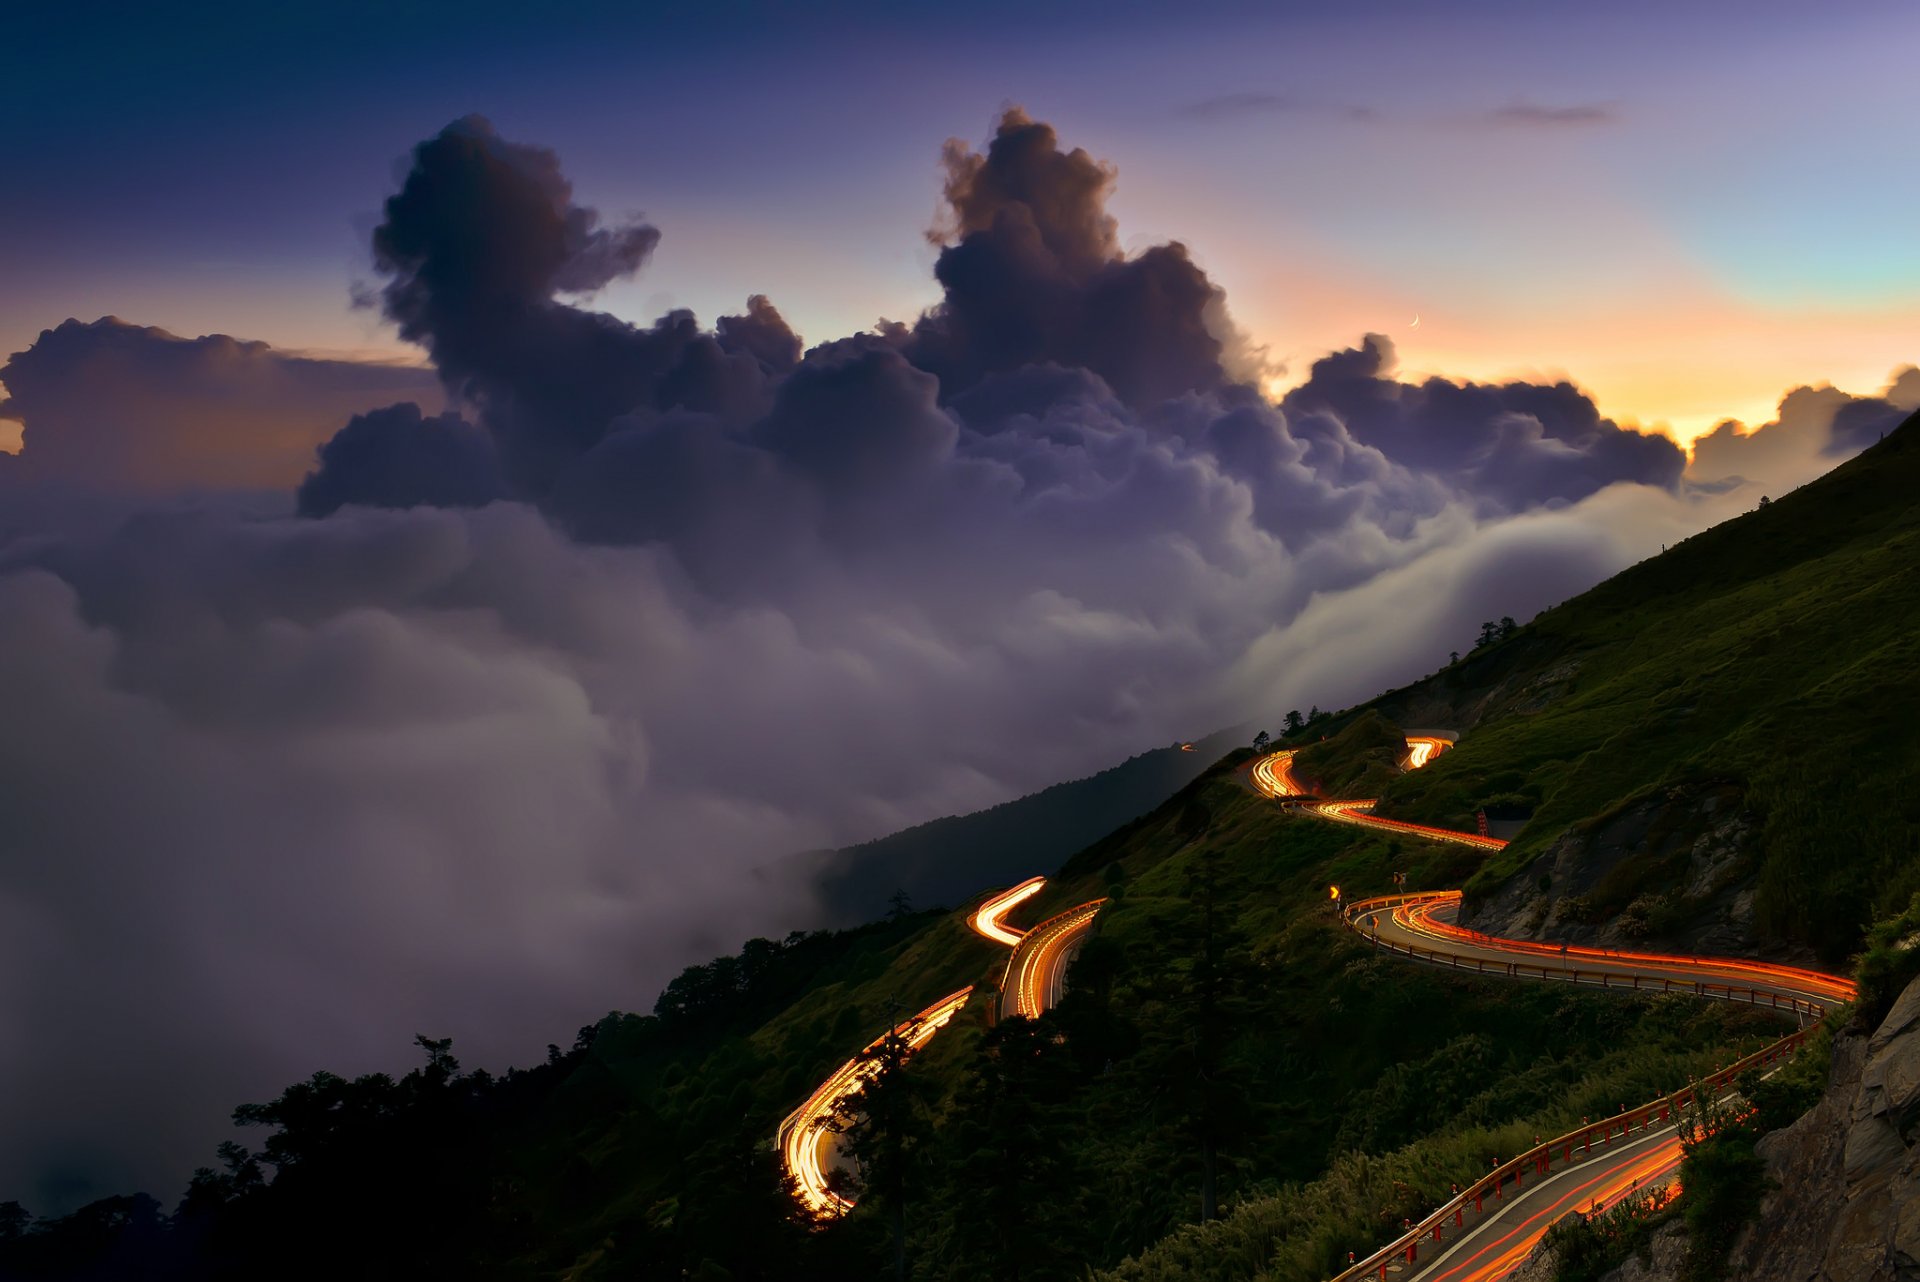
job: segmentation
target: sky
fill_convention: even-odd
[[[1410,369],[1483,378],[1535,371],[1570,375],[1618,419],[1667,424],[1684,441],[1728,417],[1761,423],[1787,385],[1825,380],[1859,393],[1883,381],[1920,325],[1920,263],[1908,215],[1920,194],[1908,136],[1916,102],[1904,55],[1920,37],[1920,14],[1907,4],[1630,3],[1602,6],[1401,3],[1322,5],[821,6],[599,6],[556,24],[521,6],[227,6],[198,21],[135,8],[110,25],[63,5],[10,18],[9,43],[22,53],[0,84],[8,194],[0,212],[0,353],[18,350],[58,320],[112,315],[185,334],[230,333],[291,348],[414,356],[350,297],[392,168],[421,131],[472,111],[559,150],[587,204],[646,214],[667,236],[647,274],[609,289],[600,305],[636,323],[681,305],[708,319],[766,292],[810,342],[926,307],[940,141],[979,135],[1002,105],[1017,102],[1121,168],[1113,205],[1136,244],[1180,237],[1231,295],[1239,323],[1296,377],[1314,357],[1372,329],[1394,335]]]
[[[1300,8],[738,7],[578,10],[569,23],[478,5],[98,14],[36,11],[9,19],[18,58],[0,83],[0,353],[0,710],[0,974],[34,977],[0,993],[0,1196],[49,1212],[141,1187],[169,1202],[224,1135],[229,1112],[315,1072],[404,1071],[414,1035],[453,1036],[467,1065],[525,1064],[610,1009],[642,1010],[681,967],[827,919],[805,852],[849,844],[1095,772],[1145,748],[1366,697],[1438,669],[1492,617],[1524,618],[1852,456],[1920,407],[1920,251],[1898,50],[1916,34],[1908,10],[1627,5],[1541,17],[1541,7],[1384,4],[1355,17]]]

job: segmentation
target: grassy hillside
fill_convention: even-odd
[[[1023,1020],[990,1029],[984,992],[912,1063],[924,1121],[908,1209],[915,1278],[999,1276],[1080,1277],[1087,1266],[1118,1267],[1198,1217],[1209,1150],[1218,1207],[1250,1206],[1334,1170],[1376,1172],[1355,1211],[1267,1245],[1294,1262],[1276,1276],[1308,1278],[1435,1194],[1533,1133],[1676,1086],[1687,1072],[1778,1031],[1757,1013],[1517,986],[1408,968],[1376,955],[1340,928],[1325,907],[1329,881],[1366,893],[1405,868],[1416,884],[1451,884],[1467,871],[1459,853],[1287,815],[1234,782],[1228,760],[1157,810],[1075,856],[1027,911],[1029,921],[1098,894],[1113,900],[1079,960],[1068,1000],[1031,1032]],[[188,1269],[105,1276],[311,1276],[512,1278],[839,1278],[876,1275],[886,1255],[884,1219],[865,1203],[843,1222],[812,1231],[795,1220],[770,1143],[778,1119],[890,1018],[967,982],[992,983],[1006,952],[971,935],[960,913],[917,914],[847,932],[760,942],[676,980],[651,1016],[611,1015],[541,1067],[494,1080],[439,1061],[401,1081],[317,1079],[250,1113],[269,1142],[204,1174],[178,1215],[99,1210],[0,1246],[0,1276],[77,1278],[73,1254],[125,1248],[132,1219],[145,1226],[141,1257]],[[1206,1010],[1203,973],[1218,979],[1216,1011]],[[279,1174],[262,1184],[262,1156]]]
[[[963,911],[909,913],[853,930],[760,941],[679,977],[647,1016],[613,1013],[539,1066],[497,1077],[461,1071],[448,1045],[421,1039],[427,1063],[402,1079],[316,1077],[240,1114],[260,1138],[251,1150],[224,1149],[172,1212],[149,1197],[112,1199],[50,1224],[0,1204],[0,1278],[133,1278],[816,1279],[877,1276],[887,1267],[889,1219],[876,1193],[828,1226],[799,1220],[771,1144],[775,1125],[819,1080],[898,1016],[970,981],[983,991],[905,1071],[903,1209],[913,1278],[962,1278],[1313,1279],[1532,1137],[1649,1097],[1780,1031],[1763,1013],[1665,998],[1573,992],[1415,968],[1374,953],[1342,929],[1326,907],[1329,883],[1358,895],[1386,889],[1397,870],[1415,887],[1468,884],[1479,910],[1551,926],[1682,934],[1713,914],[1763,942],[1847,953],[1872,915],[1895,917],[1920,889],[1920,737],[1911,685],[1920,607],[1920,428],[1911,423],[1833,475],[1630,570],[1429,679],[1314,726],[1313,763],[1332,785],[1381,786],[1384,812],[1463,827],[1490,801],[1533,810],[1522,837],[1498,855],[1375,834],[1281,810],[1239,786],[1234,753],[1160,805],[1078,851],[1020,915],[1027,922],[1097,895],[1111,900],[1074,967],[1067,1000],[1038,1023],[989,1024],[990,988],[1007,954],[966,930]],[[1380,765],[1400,724],[1468,730],[1434,765],[1402,778]],[[1869,969],[1908,975],[1910,917],[1876,934]]]
[[[1523,834],[1468,883],[1470,902],[1536,900],[1551,912],[1565,890],[1541,882],[1547,855],[1570,852],[1582,893],[1557,920],[1594,922],[1635,908],[1643,932],[1678,933],[1709,908],[1752,890],[1748,944],[1800,945],[1833,962],[1856,949],[1870,920],[1899,911],[1920,883],[1920,701],[1913,692],[1920,637],[1920,422],[1911,419],[1877,446],[1823,478],[1633,567],[1438,675],[1353,711],[1426,724],[1449,714],[1472,733],[1430,767],[1386,786],[1380,813],[1464,827],[1487,802],[1520,802],[1536,811]],[[1725,847],[1703,885],[1700,843],[1717,844]]]

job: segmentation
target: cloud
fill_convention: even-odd
[[[9,398],[0,402],[0,416],[24,424],[18,473],[41,483],[83,483],[91,487],[154,494],[190,489],[283,488],[299,478],[317,445],[338,429],[343,418],[399,397],[440,400],[435,374],[421,368],[301,357],[220,334],[191,339],[106,317],[89,324],[71,320],[44,332],[28,350],[14,353],[0,371]]]
[[[1857,396],[1828,385],[1796,387],[1784,395],[1775,419],[1750,430],[1736,420],[1727,420],[1693,442],[1688,481],[1722,490],[1783,491],[1804,483],[1873,443],[1920,406],[1920,371],[1909,365],[1893,373],[1886,388],[1877,396]]]
[[[379,507],[407,507],[421,504],[446,507],[480,506],[508,495],[491,438],[452,412],[428,418],[410,401],[355,417],[318,450],[319,468],[304,480],[297,493],[298,511],[305,516],[325,516],[348,504]]]
[[[1000,117],[984,150],[948,144],[937,305],[915,319],[804,348],[765,297],[706,329],[682,312],[640,327],[591,310],[582,295],[643,267],[659,234],[576,205],[556,158],[466,118],[418,145],[375,237],[383,309],[432,359],[452,405],[341,406],[295,497],[282,488],[271,511],[230,492],[73,519],[83,460],[51,425],[84,422],[98,391],[68,378],[13,388],[30,428],[24,453],[0,459],[9,496],[0,554],[0,760],[17,803],[0,829],[0,967],[39,978],[0,997],[0,1194],[54,1203],[135,1185],[168,1192],[209,1152],[228,1109],[314,1071],[392,1068],[413,1033],[453,1034],[470,1063],[520,1062],[609,1007],[642,1008],[680,966],[819,918],[812,887],[781,878],[791,852],[843,845],[1090,773],[1140,749],[1298,706],[1355,700],[1432,668],[1489,617],[1526,615],[1748,500],[1683,484],[1677,447],[1612,423],[1574,386],[1401,381],[1384,338],[1328,355],[1278,406],[1241,377],[1221,292],[1178,244],[1126,253],[1107,205],[1115,171],[1015,109]],[[113,366],[114,441],[142,441],[149,422],[184,425],[218,379],[169,380],[165,362]],[[200,339],[220,369],[282,368],[255,345]],[[110,340],[176,360],[180,339]]]
[[[1535,128],[1593,127],[1619,123],[1621,117],[1616,105],[1611,103],[1580,103],[1557,106],[1542,105],[1523,100],[1489,110],[1483,118],[1488,124]]]
[[[1344,453],[1351,441],[1415,471],[1444,481],[1488,513],[1513,513],[1537,506],[1575,501],[1621,480],[1671,489],[1679,483],[1686,455],[1667,437],[1622,427],[1601,416],[1591,399],[1569,383],[1474,384],[1431,378],[1414,385],[1392,379],[1394,347],[1384,335],[1368,335],[1360,347],[1335,353],[1314,364],[1309,381],[1287,393],[1281,404],[1297,436],[1324,441],[1331,452]]]

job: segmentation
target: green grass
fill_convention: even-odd
[[[1666,810],[1665,823],[1681,827],[1706,795],[1753,817],[1756,831],[1735,874],[1754,885],[1757,940],[1805,944],[1832,962],[1857,949],[1868,921],[1900,910],[1920,882],[1920,708],[1911,695],[1920,645],[1920,509],[1920,429],[1912,421],[1867,454],[1768,506],[1703,533],[1542,615],[1512,637],[1407,690],[1393,692],[1356,711],[1394,716],[1415,701],[1491,699],[1492,710],[1452,751],[1384,788],[1381,814],[1468,828],[1481,804],[1518,801],[1536,810],[1524,833],[1469,881],[1469,900],[1484,898],[1528,866],[1566,831],[1592,835],[1637,804]],[[1655,899],[1674,890],[1682,859],[1642,857],[1587,907],[1598,916],[1613,916],[1643,894]],[[1682,925],[1693,904],[1675,904],[1666,926]]]

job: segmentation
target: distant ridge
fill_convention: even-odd
[[[836,850],[812,852],[796,858],[819,860],[818,886],[830,925],[849,925],[884,915],[894,891],[905,890],[917,906],[956,905],[987,888],[1058,868],[1073,854],[1165,802],[1248,736],[1244,727],[1233,727],[1194,741],[1190,752],[1176,745],[1149,750],[1091,776],[1059,784],[985,810],[933,820],[875,840]]]

